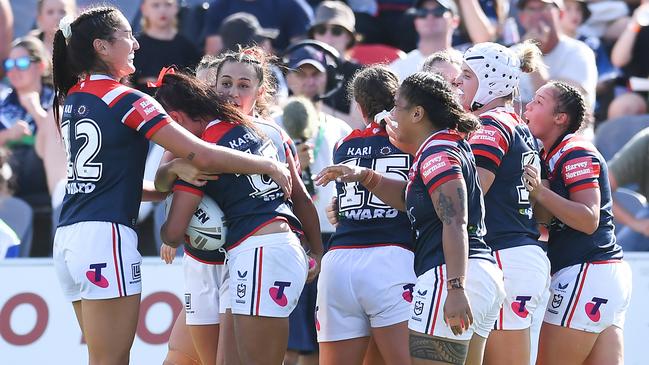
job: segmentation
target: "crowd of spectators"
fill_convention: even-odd
[[[194,68],[203,55],[216,55],[223,51],[255,43],[278,56],[273,66],[276,92],[272,107],[275,119],[281,124],[281,109],[289,95],[303,96],[315,101],[318,127],[299,145],[302,166],[315,172],[330,162],[331,149],[337,138],[360,126],[361,117],[347,95],[347,84],[354,74],[372,59],[380,59],[389,64],[401,79],[421,69],[427,57],[441,50],[463,51],[473,43],[493,41],[512,47],[532,38],[540,45],[546,67],[523,77],[517,99],[519,108],[529,101],[537,88],[549,80],[564,80],[580,88],[587,96],[592,114],[591,123],[581,132],[588,138],[595,138],[594,130],[604,123],[617,123],[622,130],[628,117],[647,114],[649,63],[649,30],[649,0],[358,0],[336,1],[300,0],[144,0],[137,2],[116,0],[111,2],[129,15],[140,46],[135,58],[136,72],[128,81],[144,92],[153,92],[147,86],[164,66],[174,65],[182,70]],[[65,151],[60,144],[52,117],[52,97],[50,63],[53,35],[61,18],[89,5],[92,1],[58,0],[0,1],[0,141],[0,148],[6,150],[8,158],[2,160],[9,187],[3,195],[22,199],[30,205],[34,214],[32,256],[48,256],[51,252],[51,233],[65,188]],[[155,254],[153,219],[148,218],[153,207],[143,206],[141,230],[143,253]],[[622,210],[622,223],[641,237],[649,236],[649,220],[630,218],[634,213]],[[647,176],[636,177],[637,182],[617,175],[617,180],[644,193]],[[306,39],[324,43],[328,48],[293,46]],[[314,197],[324,205],[334,191],[315,192]],[[641,176],[647,153],[639,154],[637,174]],[[323,233],[333,230],[322,216]],[[633,244],[636,249],[647,249],[649,245]],[[155,155],[150,165],[155,170]]]

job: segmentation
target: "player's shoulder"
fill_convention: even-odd
[[[214,120],[208,124],[202,134],[201,139],[211,143],[217,143],[221,142],[226,139],[237,138],[246,133],[246,129],[242,126],[238,124],[220,120]]]

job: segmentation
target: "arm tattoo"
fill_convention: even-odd
[[[442,192],[440,192],[436,209],[440,219],[443,223],[447,225],[451,224],[452,220],[456,215],[457,213],[453,204],[453,202],[450,197],[449,197]]]
[[[195,153],[193,152],[191,152],[187,157],[188,160],[191,161],[192,161],[195,156]]]
[[[461,211],[465,209],[465,197],[466,195],[462,188],[457,188],[458,195],[460,207]]]
[[[456,365],[456,364],[460,365],[464,364],[467,355],[468,345],[436,337],[421,336],[410,332],[409,343],[411,357],[419,359],[437,361]]]

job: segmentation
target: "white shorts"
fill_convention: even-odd
[[[141,273],[140,269],[142,258],[137,249],[138,240],[136,232],[132,229],[123,225],[107,222],[94,222],[81,222],[57,228],[54,240],[53,251],[53,259],[58,278],[63,290],[64,295],[69,301],[107,299],[128,296],[141,293]]]
[[[414,284],[417,279],[413,269],[414,261],[414,253],[398,246],[384,246],[367,248],[337,249],[327,252],[322,259],[322,268],[318,281],[318,291],[316,304],[317,336],[319,342],[335,341],[370,336],[370,328],[383,327],[407,321],[410,315],[410,306]]]
[[[626,311],[629,305],[631,296],[632,276],[630,267],[625,261],[619,260],[578,264],[561,269],[552,276],[550,288],[550,299],[547,305],[544,322],[559,326],[595,333],[599,333],[612,325],[623,329]]]
[[[535,315],[543,315],[546,302],[541,303],[546,296],[550,283],[550,263],[545,252],[539,246],[527,245],[494,251],[494,256],[503,273],[506,296],[493,329],[500,330],[519,330],[531,327],[532,319]]]
[[[225,302],[229,301],[229,287],[227,284],[229,273],[226,265],[222,264],[210,264],[201,262],[189,255],[185,253],[183,260],[185,291],[185,301],[186,325],[207,325],[220,323],[220,314],[225,312]]]
[[[474,333],[487,339],[497,317],[505,295],[502,273],[496,265],[484,259],[469,259],[466,276],[465,289],[471,308],[474,321],[469,330],[458,336],[454,335],[444,320],[444,305],[447,295],[447,277],[445,264],[429,270],[418,278],[414,289],[412,311],[408,326],[411,330],[433,336],[463,341],[469,341]]]
[[[308,258],[302,247],[296,235],[291,232],[283,232],[250,237],[228,252],[228,259],[227,264],[230,275],[230,301],[232,313],[255,316],[278,317],[284,318],[289,316],[297,304],[306,280],[308,267]]]

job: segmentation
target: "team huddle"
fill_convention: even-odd
[[[615,237],[606,162],[592,144],[577,134],[588,113],[582,93],[565,82],[553,81],[541,87],[521,114],[514,108],[519,76],[540,67],[540,50],[530,42],[513,50],[494,43],[479,43],[466,51],[459,65],[443,53],[403,81],[384,66],[372,66],[357,72],[350,85],[350,96],[360,109],[365,128],[356,130],[335,144],[332,166],[313,173],[316,186],[335,184],[336,194],[326,213],[336,228],[324,251],[316,208],[301,178],[296,146],[280,126],[269,118],[265,100],[272,89],[268,56],[259,47],[247,48],[202,60],[194,76],[163,68],[153,98],[118,82],[134,72],[133,52],[139,47],[124,16],[112,7],[88,8],[71,23],[62,22],[54,42],[55,112],[68,157],[68,183],[54,243],[54,261],[66,298],[71,301],[88,346],[90,363],[127,364],[137,324],[142,280],[135,225],[141,200],[167,200],[167,218],[161,229],[163,259],[171,263],[180,244],[184,250],[185,307],[174,325],[165,364],[282,364],[288,343],[288,320],[306,283],[318,278],[315,323],[321,364],[530,364],[532,348],[538,348],[537,364],[623,364],[623,324],[630,297],[631,274]],[[153,185],[142,182],[149,140],[166,148]],[[544,317],[538,344],[531,344],[530,331],[534,317]],[[245,99],[237,89],[244,85],[254,96]],[[547,242],[540,240],[542,230],[548,232]]]

